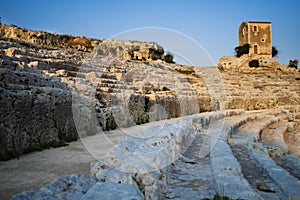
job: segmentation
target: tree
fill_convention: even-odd
[[[272,46],[272,57],[277,57],[279,53],[279,52],[276,47]]]
[[[298,68],[298,63],[299,63],[298,59],[293,59],[295,60],[291,60],[289,61],[289,65],[287,66],[294,68],[298,69],[296,68]]]
[[[162,56],[162,60],[163,60],[168,63],[174,63],[173,59],[174,57],[169,51],[167,54]]]
[[[234,49],[236,53],[236,55],[238,58],[245,54],[248,54],[249,53],[250,45],[251,44],[245,44],[242,46],[238,46],[234,48],[236,49]]]

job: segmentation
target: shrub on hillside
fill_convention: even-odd
[[[277,57],[279,53],[279,52],[276,47],[272,46],[272,57]]]
[[[163,60],[168,63],[176,63],[173,61],[174,57],[169,51],[167,54],[162,56],[162,60]]]
[[[255,68],[259,67],[259,61],[257,60],[251,60],[249,63],[249,67],[257,67]]]
[[[236,56],[239,58],[240,57],[245,54],[248,54],[249,53],[250,45],[251,44],[245,44],[242,46],[235,47]]]
[[[288,66],[292,68],[296,68],[297,70],[298,66],[298,62],[299,63],[298,59],[293,59],[295,60],[291,60],[290,59],[289,64]]]

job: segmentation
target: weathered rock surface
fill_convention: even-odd
[[[30,190],[16,195],[12,197],[12,200],[27,199],[79,199],[77,200],[84,198],[85,195],[89,190],[92,187],[97,183],[96,179],[84,176],[85,175],[79,174],[71,174],[73,175],[68,175],[62,176],[54,180],[51,184],[43,186],[43,187],[38,190]],[[96,192],[91,192],[87,195],[90,196],[92,195],[90,193],[94,194]]]
[[[284,123],[286,118],[293,118],[294,113],[285,108],[275,110],[255,111],[244,113],[240,110],[223,112],[207,113],[184,117],[185,120],[180,121],[173,119],[167,122],[166,128],[162,130],[159,136],[154,134],[157,130],[157,126],[152,126],[140,132],[135,132],[134,137],[125,138],[103,157],[104,160],[91,165],[91,175],[97,179],[91,179],[100,182],[93,186],[85,193],[81,187],[74,192],[72,188],[74,184],[66,186],[65,177],[59,178],[48,186],[44,186],[37,192],[29,191],[16,195],[46,196],[52,194],[47,189],[57,191],[56,196],[74,195],[79,189],[78,195],[84,199],[91,198],[101,194],[101,198],[114,199],[112,194],[116,194],[116,190],[125,191],[117,198],[128,197],[139,199],[183,199],[190,198],[213,199],[217,193],[235,199],[261,199],[296,198],[300,197],[298,189],[300,184],[299,173],[300,160],[286,156],[282,159],[289,160],[290,164],[286,163],[281,167],[281,163],[269,156],[268,151],[264,148],[263,143],[259,138],[259,133],[268,127]],[[157,162],[168,159],[173,156],[171,149],[178,149],[179,153],[176,159],[162,169]],[[179,125],[184,131],[175,131],[170,127]],[[155,155],[154,146],[156,150],[164,149],[164,154]],[[141,153],[145,153],[147,159],[142,159]],[[58,184],[62,188],[66,187],[69,189],[57,189]],[[136,159],[130,158],[133,151]],[[193,134],[192,138],[183,136]],[[167,146],[168,142],[174,145]],[[65,193],[64,190],[72,192]],[[273,119],[280,116],[277,120]]]
[[[257,111],[244,113],[240,110],[223,112],[201,114],[185,117],[180,121],[174,119],[165,124],[166,128],[162,129],[161,134],[156,135],[159,126],[152,126],[139,132],[134,131],[134,136],[125,138],[103,157],[103,161],[92,164],[91,173],[99,183],[93,186],[82,196],[83,192],[76,194],[82,198],[99,196],[103,198],[114,199],[108,191],[125,190],[120,197],[126,197],[150,199],[182,199],[198,197],[202,199],[213,199],[217,193],[235,199],[259,199],[296,198],[300,196],[298,189],[300,182],[298,169],[300,165],[300,160],[290,156],[289,160],[290,164],[286,163],[282,168],[270,156],[259,137],[259,133],[267,127],[274,127],[277,123],[279,128],[286,118],[293,118],[297,113],[290,112],[284,108],[274,110]],[[28,191],[22,194],[31,195],[48,196],[50,192],[45,192],[44,188],[57,189],[52,185],[65,185],[64,178],[59,178],[49,186],[43,187],[37,192]],[[172,162],[164,167],[159,165],[162,160],[168,160],[169,158]],[[177,158],[173,160],[174,156],[171,152],[177,149],[179,150]],[[174,131],[171,127],[179,127],[184,131]],[[57,195],[68,195],[63,192],[57,190]],[[73,186],[69,184],[67,191],[72,191]],[[164,153],[154,154],[162,149]],[[141,153],[146,154],[143,160]],[[187,134],[191,137],[181,137]],[[275,121],[273,116],[278,117]],[[111,188],[103,190],[107,187]]]
[[[1,159],[3,160],[15,157],[29,151],[40,149],[76,139],[75,124],[79,136],[92,135],[96,133],[93,127],[100,125],[100,129],[107,130],[135,125],[157,120],[197,113],[199,110],[197,106],[191,106],[197,99],[196,93],[188,83],[184,75],[178,74],[168,70],[162,65],[156,64],[147,65],[140,62],[129,62],[123,58],[119,58],[106,52],[106,56],[97,53],[93,56],[80,51],[62,49],[57,47],[41,46],[23,42],[17,42],[1,39],[1,45],[3,54],[1,54],[1,74],[3,81],[1,85],[2,105],[6,105],[2,110],[3,118],[2,147]],[[163,49],[154,43],[146,43],[132,42],[133,46],[139,44],[144,50],[148,48],[153,52],[146,56],[151,57],[152,53],[163,53]],[[103,44],[103,49],[117,48],[122,44],[125,49],[130,47],[131,42],[123,42],[111,41]],[[15,107],[22,107],[22,114],[18,113]],[[13,101],[17,105],[10,105]],[[72,107],[74,116],[74,121],[72,114]],[[4,124],[14,124],[9,126]],[[46,124],[43,128],[41,124]]]
[[[233,56],[224,56],[219,59],[218,65],[218,69],[227,71],[230,70],[236,70],[240,71],[252,69],[261,70],[270,70],[274,71],[278,70],[283,71],[281,70],[288,71],[297,71],[293,68],[291,68],[286,65],[280,64],[275,58],[271,58],[259,55],[252,55],[250,56],[246,54],[238,58],[239,57]],[[258,64],[258,66],[256,66],[250,67],[249,61],[250,62],[254,60],[257,60]]]
[[[130,199],[135,200],[142,200],[143,196],[139,190],[131,185],[127,184],[109,183],[96,183],[82,198],[82,200],[98,200],[99,198],[103,199],[114,200],[126,200]]]
[[[1,104],[0,121],[0,142],[1,146],[0,155],[1,160],[9,159],[34,150],[38,150],[53,146],[61,146],[65,142],[69,142],[77,139],[77,135],[72,116],[71,106],[72,102],[71,93],[67,90],[66,86],[57,80],[45,77],[41,75],[28,72],[19,72],[4,68],[0,68],[0,79],[2,80],[0,84],[0,100]]]
[[[97,53],[100,55],[106,56],[113,57],[126,60],[138,60],[142,61],[153,60],[161,59],[163,54],[164,54],[164,49],[156,43],[154,42],[148,42],[130,41],[107,40],[103,41],[102,41],[101,45],[98,45],[96,49]]]
[[[100,155],[104,161],[93,165],[92,174],[96,179],[74,175],[59,178],[51,184],[36,191],[28,191],[15,197],[24,199],[41,198],[55,199],[94,198],[101,193],[111,199],[116,190],[124,191],[119,198],[154,199],[162,198],[177,199],[184,199],[198,195],[204,198],[211,198],[220,189],[213,186],[223,187],[229,197],[247,199],[266,199],[298,197],[299,179],[299,159],[290,155],[299,156],[299,116],[300,92],[299,71],[279,66],[276,60],[261,60],[259,68],[226,69],[218,67],[197,67],[168,64],[158,60],[163,53],[163,48],[157,44],[132,41],[106,41],[26,30],[17,27],[2,25],[5,38],[1,38],[0,77],[0,117],[0,160],[6,160],[30,151],[63,144],[81,137],[86,137],[107,130],[128,127],[150,122],[189,115],[193,116],[175,119],[163,126],[152,126],[145,131],[138,131],[121,141],[106,156]],[[275,109],[243,114],[239,111],[230,111],[227,115],[239,115],[234,117],[228,117],[222,112],[192,115],[204,111],[223,110],[227,108],[250,110]],[[203,171],[203,177],[194,173],[198,170]],[[199,159],[195,157],[196,152],[199,147]],[[107,193],[106,187],[111,188],[111,192]],[[293,164],[283,163],[287,160]]]
[[[96,39],[83,37],[84,36],[74,36],[58,34],[54,33],[50,33],[42,31],[38,31],[25,29],[15,26],[14,25],[10,26],[3,24],[1,26],[1,32],[3,36],[9,38],[17,40],[21,40],[23,41],[41,45],[50,46],[54,46],[64,48],[68,48],[76,50],[91,52],[92,52],[94,47],[98,45],[101,41]]]
[[[9,26],[2,23],[1,28],[1,33],[3,37],[8,38],[12,40],[18,40],[44,46],[53,47],[64,48],[78,51],[89,52],[97,51],[100,55],[111,56],[116,57],[120,59],[131,60],[141,60],[141,61],[161,59],[164,53],[164,49],[156,43],[154,42],[127,41],[105,40],[101,40],[93,38],[87,38],[83,36],[74,36],[63,34],[50,33],[41,31],[30,30],[18,27],[14,25]],[[9,56],[13,56],[16,49],[10,49],[6,52]],[[102,45],[99,47],[100,42]]]
[[[133,136],[126,137],[118,144],[106,156],[101,159],[105,160],[94,164],[91,167],[91,175],[96,177],[100,181],[109,181],[130,184],[138,188],[144,195],[145,199],[161,199],[162,195],[166,190],[171,170],[170,168],[172,163],[179,159],[184,152],[190,147],[192,142],[196,136],[197,132],[201,131],[212,122],[220,119],[226,116],[226,112],[218,112],[208,115],[202,114],[194,115],[175,120],[170,124],[166,123],[163,127],[152,127],[137,133]],[[240,112],[238,111],[227,114],[235,114]]]

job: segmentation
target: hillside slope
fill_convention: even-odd
[[[158,120],[183,116],[205,111],[235,108],[241,108],[247,110],[275,108],[279,106],[300,104],[300,76],[299,71],[256,69],[221,71],[216,67],[196,67],[165,63],[159,59],[164,52],[163,48],[155,43],[132,41],[104,41],[82,37],[62,35],[24,29],[13,26],[2,25],[1,27],[0,88],[1,115],[0,122],[0,160],[6,160],[31,151],[53,146],[58,146],[77,138],[98,133],[100,129],[105,131],[121,127],[126,127]]]

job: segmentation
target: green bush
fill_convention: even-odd
[[[245,54],[248,54],[249,53],[250,45],[249,44],[245,44],[242,46],[235,47],[236,56],[238,57],[238,58]]]
[[[144,124],[149,122],[148,118],[146,117],[148,116],[143,113],[141,113],[139,114],[138,115],[136,119],[136,125],[139,125]]]
[[[298,66],[298,62],[299,63],[298,59],[293,59],[295,60],[291,60],[290,59],[289,64],[288,66],[292,68],[296,68],[297,70]]]
[[[169,52],[167,54],[162,56],[162,60],[163,60],[168,63],[174,63],[173,58],[174,60],[174,56]]]
[[[153,60],[157,60],[158,59],[156,55],[155,54],[151,54],[151,59]]]
[[[272,57],[277,57],[279,53],[279,52],[276,47],[272,46]]]
[[[249,67],[259,67],[259,61],[257,60],[251,60],[249,63]]]

